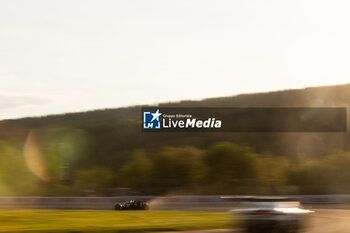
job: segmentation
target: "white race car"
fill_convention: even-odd
[[[250,233],[268,233],[273,232],[294,233],[302,231],[305,227],[309,217],[314,211],[304,209],[298,200],[282,197],[246,197],[242,198],[232,198],[239,202],[239,209],[234,209],[229,211],[235,215],[235,219],[237,219],[242,223],[245,230]]]

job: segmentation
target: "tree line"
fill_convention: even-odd
[[[292,159],[264,154],[255,153],[252,148],[228,142],[215,143],[204,149],[191,146],[171,147],[164,147],[156,151],[147,151],[140,149],[127,152],[129,158],[119,164],[111,164],[105,165],[90,163],[84,166],[74,166],[74,160],[79,161],[79,155],[71,148],[63,143],[65,151],[69,151],[70,155],[66,157],[57,152],[58,148],[47,146],[42,152],[44,158],[40,158],[27,152],[19,147],[2,142],[0,142],[0,195],[120,195],[124,194],[144,195],[187,194],[241,194],[258,195],[311,194],[349,193],[350,184],[350,152],[340,151],[333,153],[322,158],[309,159],[305,156],[300,156]],[[45,169],[47,176],[42,179],[43,169]],[[126,191],[122,194],[120,190]]]

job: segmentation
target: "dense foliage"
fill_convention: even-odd
[[[24,149],[24,153],[12,146],[2,143],[0,147],[0,195],[90,195],[163,194],[292,194],[348,193],[350,185],[350,153],[340,151],[320,159],[308,159],[302,158],[291,160],[282,157],[258,154],[254,153],[251,148],[226,142],[214,144],[206,149],[201,149],[189,146],[183,147],[165,147],[155,152],[146,152],[142,149],[128,153],[129,159],[118,166],[106,166],[90,164],[83,167],[74,163],[74,156],[80,156],[73,151],[69,154],[63,155],[50,146],[43,148],[52,153],[44,158],[38,155],[31,154]],[[43,170],[47,171],[44,176],[39,172]]]
[[[348,168],[350,164],[350,135],[346,133],[165,133],[141,133],[141,107],[134,107],[39,117],[0,121],[0,195],[66,195],[162,194],[170,193],[183,194],[282,194],[305,193],[347,193],[350,182],[350,173]],[[245,95],[196,101],[184,101],[177,103],[160,104],[160,106],[185,107],[195,106],[236,107],[317,106],[340,106],[345,107],[350,104],[350,85],[337,86]]]

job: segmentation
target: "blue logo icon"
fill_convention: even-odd
[[[144,111],[143,114],[143,129],[160,129],[161,127],[161,114],[163,114],[159,112],[159,108],[158,110],[154,112],[149,111]]]

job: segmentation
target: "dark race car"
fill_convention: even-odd
[[[149,208],[149,204],[146,202],[138,200],[131,200],[129,201],[124,202],[120,203],[117,203],[114,207],[115,210],[148,210]]]

